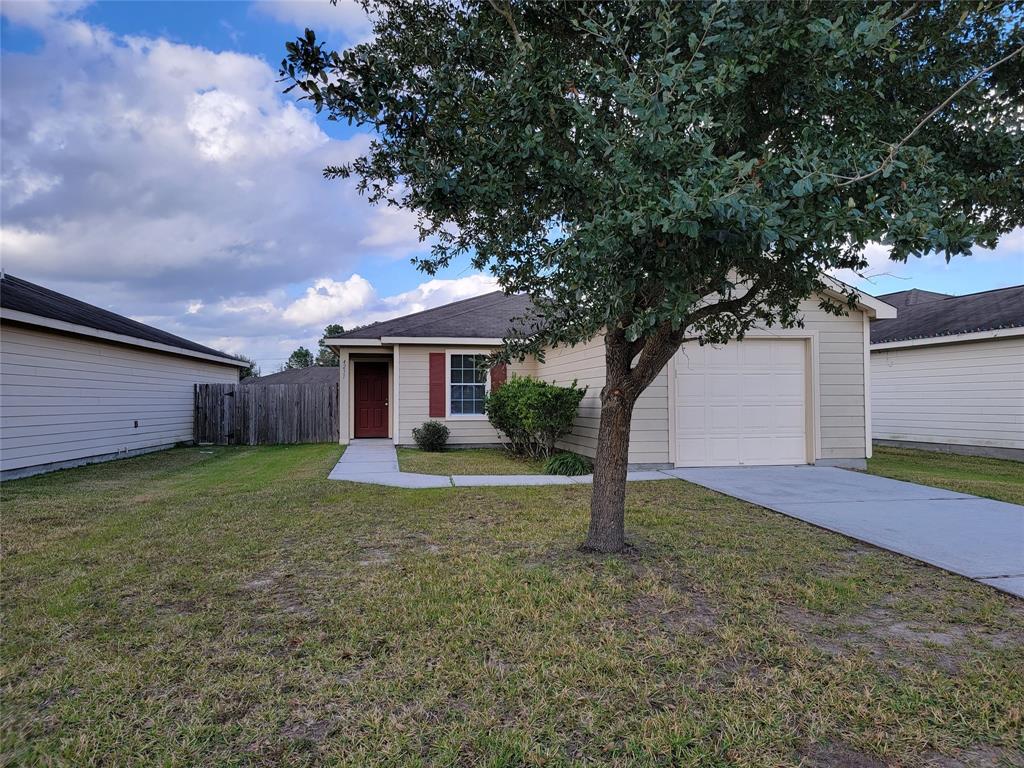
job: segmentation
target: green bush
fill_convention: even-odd
[[[570,452],[562,452],[552,456],[544,463],[544,473],[551,475],[577,476],[588,474],[592,471],[592,463],[589,458]]]
[[[506,382],[495,392],[488,395],[485,405],[485,411],[490,422],[508,442],[508,448],[516,455],[545,458],[550,457],[554,453],[556,441],[570,432],[576,417],[580,403],[586,392],[586,387],[578,388],[575,381],[568,387],[561,387],[531,378],[513,377]]]
[[[443,451],[447,443],[450,433],[449,428],[443,423],[436,421],[426,421],[419,427],[412,430],[414,440],[419,448],[425,451],[434,452]]]

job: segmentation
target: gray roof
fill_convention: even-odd
[[[871,321],[871,344],[940,337],[1010,328],[1024,327],[1024,285],[1015,286],[960,296],[954,296],[914,290],[879,296],[878,298],[897,307],[899,314],[897,318]]]
[[[95,306],[56,292],[4,272],[0,277],[0,307],[27,313],[41,317],[175,347],[185,350],[235,360],[227,354]],[[247,363],[238,361],[242,366]]]
[[[531,302],[525,294],[508,295],[498,291],[361,327],[332,338],[338,339],[378,339],[384,337],[404,337],[503,338],[513,330],[513,320],[522,317],[531,311]]]
[[[257,377],[250,377],[239,382],[244,385],[259,384],[332,384],[339,383],[339,367],[311,366],[304,368],[291,369]]]
[[[900,310],[908,306],[924,303],[938,299],[951,298],[951,294],[945,294],[917,289],[911,289],[904,291],[896,292],[875,297]]]

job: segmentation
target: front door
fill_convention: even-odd
[[[355,422],[354,437],[359,438],[388,438],[388,364],[384,362],[358,362],[354,362],[354,410]]]

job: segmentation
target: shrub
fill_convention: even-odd
[[[578,388],[575,381],[568,387],[561,387],[531,378],[513,377],[506,382],[496,391],[488,395],[485,405],[485,411],[491,424],[507,439],[509,449],[517,455],[546,458],[553,454],[557,440],[571,431],[580,403],[586,392],[586,387]]]
[[[443,451],[447,443],[450,433],[449,428],[443,423],[436,421],[426,421],[419,427],[412,430],[414,440],[419,448],[425,451],[435,452]]]
[[[562,452],[552,456],[545,462],[544,469],[545,473],[551,475],[579,476],[592,472],[592,463],[589,458],[570,452]]]

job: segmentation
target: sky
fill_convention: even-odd
[[[334,48],[366,40],[371,27],[353,0],[259,0],[255,2],[5,2],[0,8],[0,258],[7,272],[227,352],[254,357],[265,372],[277,370],[298,344],[314,348],[326,324],[361,325],[493,290],[494,280],[461,262],[430,279],[409,262],[422,251],[409,213],[370,206],[355,190],[355,181],[323,181],[321,168],[357,157],[371,141],[367,131],[324,119],[276,80],[285,43],[310,26]],[[897,265],[880,245],[870,248],[867,279],[845,273],[838,276],[871,294],[916,288],[960,295],[1024,282],[1024,230],[1006,236],[994,251],[981,250],[947,264],[940,254]]]

